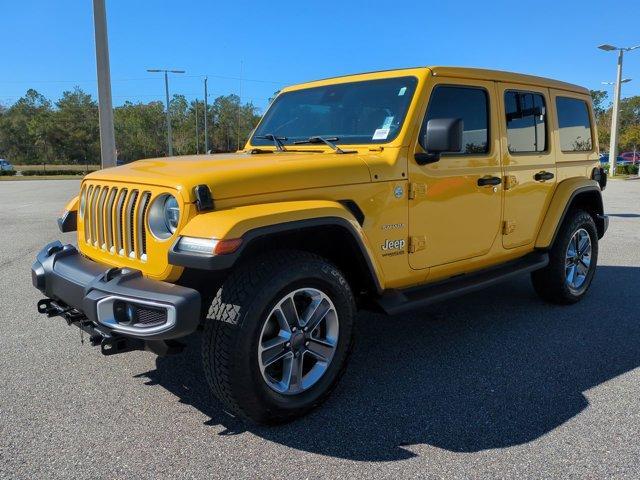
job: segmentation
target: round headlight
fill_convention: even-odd
[[[178,202],[175,197],[169,194],[164,194],[157,197],[152,203],[149,209],[148,222],[149,229],[156,238],[163,240],[170,238],[176,231],[179,223],[180,215],[180,211]]]
[[[180,215],[179,206],[177,200],[172,196],[168,196],[164,203],[164,217],[167,229],[173,234],[176,230],[178,226]]]

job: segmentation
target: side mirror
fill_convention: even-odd
[[[422,165],[439,161],[441,153],[450,152],[459,152],[462,150],[463,120],[460,118],[445,118],[443,119],[432,119],[427,122],[426,130],[424,134],[422,145],[426,148],[427,153],[416,153],[415,158],[418,164]]]

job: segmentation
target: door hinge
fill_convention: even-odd
[[[409,190],[408,197],[409,199],[413,199],[425,197],[427,189],[426,184],[422,183],[415,183],[411,182],[409,186]]]
[[[516,227],[516,225],[515,221],[509,220],[505,220],[503,223],[503,235],[508,235],[514,232]]]
[[[409,237],[409,253],[414,253],[418,251],[426,249],[426,236],[422,236],[413,236]]]
[[[516,176],[514,175],[508,175],[504,177],[504,182],[503,180],[505,190],[509,190],[513,188],[518,185],[518,180]]]

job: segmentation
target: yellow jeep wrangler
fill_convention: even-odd
[[[545,300],[571,305],[585,296],[595,273],[599,241],[608,227],[601,195],[607,179],[598,162],[596,130],[589,92],[578,86],[532,76],[469,68],[425,67],[362,74],[312,82],[283,89],[275,99],[241,152],[146,160],[89,174],[59,221],[62,232],[77,231],[77,247],[53,242],[40,252],[32,269],[33,284],[47,296],[37,304],[40,313],[62,317],[84,330],[106,355],[144,348],[163,355],[181,350],[180,338],[201,329],[204,371],[211,389],[234,415],[260,423],[280,423],[298,417],[321,403],[333,389],[345,367],[352,345],[357,310],[365,308],[396,314],[472,291],[529,272],[535,289]]]

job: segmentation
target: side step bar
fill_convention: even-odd
[[[543,252],[534,252],[521,258],[496,267],[458,276],[430,284],[403,290],[392,290],[385,293],[377,302],[384,312],[391,315],[403,312],[414,308],[426,306],[434,303],[482,289],[510,279],[518,275],[531,272],[545,267],[549,261],[548,253]]]

